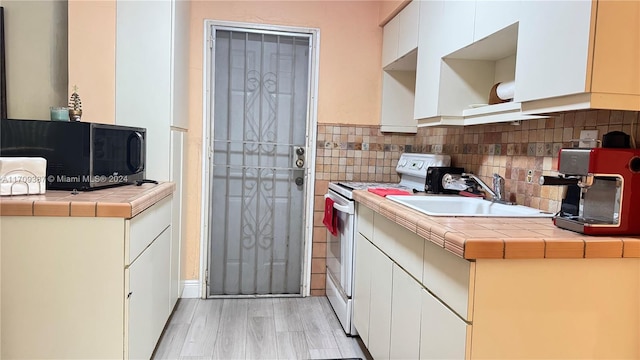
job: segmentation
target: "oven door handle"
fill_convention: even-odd
[[[350,206],[340,205],[334,202],[333,206],[334,208],[335,209],[341,212],[348,214],[353,214],[354,212],[351,208]],[[332,197],[328,194],[325,194],[324,197],[326,199]]]

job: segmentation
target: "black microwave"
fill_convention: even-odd
[[[0,123],[0,157],[42,157],[47,160],[46,179],[47,189],[62,190],[91,190],[105,187],[129,184],[145,178],[146,145],[146,129],[142,128],[114,125],[82,122],[2,119]]]

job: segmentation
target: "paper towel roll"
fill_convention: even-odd
[[[514,95],[515,87],[515,82],[513,81],[509,81],[507,82],[503,82],[499,83],[496,89],[496,93],[498,97],[502,100],[509,100],[513,99]]]

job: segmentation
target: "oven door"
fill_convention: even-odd
[[[325,197],[330,197],[334,202],[334,211],[337,212],[337,225],[338,233],[336,237],[327,230],[327,258],[326,260],[328,276],[335,286],[342,294],[345,300],[352,297],[353,262],[354,240],[355,230],[354,201],[344,197],[329,189]]]

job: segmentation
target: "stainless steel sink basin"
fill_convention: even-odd
[[[509,205],[491,202],[483,199],[458,196],[406,196],[388,196],[386,198],[431,216],[456,216],[493,217],[552,217],[553,213],[544,212],[538,209],[519,205]]]

